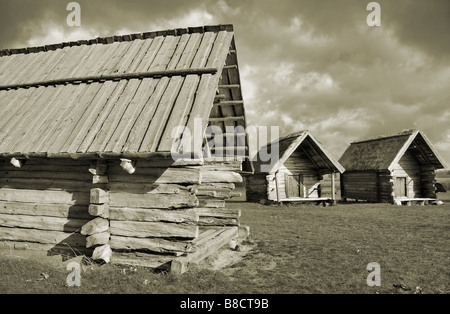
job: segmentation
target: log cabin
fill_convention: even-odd
[[[336,198],[335,176],[345,170],[335,158],[326,151],[320,142],[307,130],[292,133],[278,139],[261,148],[256,159],[253,164],[255,174],[246,178],[247,201],[265,202],[313,202],[326,204],[335,204]],[[267,152],[278,148],[279,157],[269,163],[263,160],[262,151]]]
[[[339,160],[346,170],[341,177],[341,194],[344,199],[364,200],[371,202],[380,202],[410,205],[414,203],[424,204],[434,202],[436,198],[435,183],[435,170],[445,168],[444,162],[425,134],[418,130],[407,130],[399,133],[387,136],[381,136],[352,142]]]
[[[117,36],[20,49],[0,50],[0,243],[11,248],[44,250],[51,254],[86,254],[100,260],[159,268],[171,267],[176,272],[185,272],[189,263],[197,262],[238,235],[240,211],[227,208],[225,201],[231,197],[236,183],[242,182],[241,172],[250,164],[243,157],[223,160],[209,157],[205,128],[212,125],[225,131],[226,127],[245,128],[246,122],[240,82],[233,25],[214,25]]]

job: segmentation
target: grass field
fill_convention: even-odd
[[[47,262],[43,258],[39,261],[15,257],[13,252],[5,252],[0,255],[0,293],[144,293],[179,294],[202,293],[221,294],[227,293],[294,294],[329,293],[333,294],[352,293],[414,293],[418,286],[424,294],[450,294],[450,193],[440,197],[448,202],[440,206],[397,206],[386,204],[341,204],[331,207],[304,205],[266,206],[248,203],[231,203],[230,206],[242,209],[242,224],[250,226],[251,232],[250,241],[244,242],[242,247],[249,249],[246,255],[239,259],[244,253],[227,250],[216,256],[208,258],[204,265],[217,265],[224,256],[236,262],[218,270],[214,270],[207,267],[198,267],[179,277],[164,273],[157,273],[141,268],[134,269],[108,265],[87,267],[82,274],[81,287],[66,287],[66,278],[69,272],[64,267]],[[369,271],[365,269],[371,261],[379,263],[381,270],[381,286],[369,287],[366,282]]]

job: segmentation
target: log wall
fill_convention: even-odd
[[[343,198],[349,198],[359,200],[365,200],[374,202],[378,202],[380,196],[378,192],[378,173],[374,171],[372,172],[367,171],[353,172],[349,172],[345,171],[341,176],[341,194]]]
[[[243,182],[243,178],[238,172],[242,169],[241,162],[236,161],[222,162],[208,160],[201,166],[188,166],[191,168],[199,170],[201,174],[201,183],[195,186],[195,194],[199,201],[199,206],[198,210],[199,218],[198,225],[201,227],[211,227],[218,226],[222,227],[235,226],[239,226],[239,219],[241,214],[240,210],[232,210],[226,208],[226,202],[233,198],[236,184]]]
[[[387,203],[393,203],[395,194],[394,191],[394,178],[390,172],[386,171],[387,172],[378,172],[378,202]]]
[[[179,254],[187,253],[192,249],[189,243],[197,237],[199,232],[198,224],[199,218],[197,209],[199,201],[194,193],[195,186],[201,182],[201,174],[199,169],[180,166],[174,167],[172,160],[140,160],[135,163],[135,173],[130,174],[123,170],[119,161],[112,160],[107,163],[107,169],[109,196],[110,245],[113,250],[136,250],[162,253]]]
[[[57,251],[62,249],[73,250],[81,252],[86,251],[86,236],[80,233],[82,226],[93,218],[89,213],[88,209],[90,202],[89,194],[92,187],[92,175],[88,172],[90,161],[75,161],[42,159],[40,160],[28,160],[20,168],[16,168],[6,160],[1,160],[0,165],[0,241],[5,241],[13,243],[17,246],[21,246],[20,243],[26,243],[43,245],[49,250]]]
[[[29,160],[20,168],[16,168],[3,160],[0,164],[0,240],[18,243],[39,243],[59,247],[68,244],[72,249],[89,252],[95,258],[97,249],[103,253],[109,249],[121,252],[135,251],[160,254],[181,255],[195,251],[193,241],[199,236],[200,228],[235,226],[239,225],[240,210],[227,209],[225,205],[226,200],[232,199],[235,183],[242,183],[242,178],[237,172],[237,165],[233,163],[224,163],[174,162],[168,159],[140,160],[132,163],[135,169],[133,174],[128,173],[120,165],[120,160],[96,161],[50,160],[37,160]]]
[[[436,171],[434,167],[435,166],[428,166],[422,165],[420,169],[420,179],[422,190],[422,196],[426,198],[436,198],[435,184],[436,182]]]

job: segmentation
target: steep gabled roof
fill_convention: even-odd
[[[300,148],[305,151],[305,152],[318,169],[329,173],[337,171],[341,173],[345,170],[338,161],[334,159],[332,155],[327,152],[320,143],[320,142],[316,140],[308,130],[303,130],[301,131],[295,132],[282,137],[266,145],[261,148],[257,159],[254,163],[255,172],[259,173],[263,172],[274,173],[283,165],[293,152]],[[279,154],[279,158],[271,163],[262,159],[261,156],[262,152],[269,152],[278,145]],[[268,171],[262,171],[262,166],[270,163],[272,165]]]
[[[231,52],[235,54],[233,25],[218,25],[111,37],[24,49],[4,50],[0,52],[0,157],[64,157],[81,158],[85,156],[109,157],[116,156],[141,158],[170,152],[176,141],[172,136],[172,130],[178,126],[194,129],[194,120],[201,118],[203,131],[208,124],[217,92]],[[236,101],[232,108],[245,121],[242,100],[240,92],[230,101]],[[214,110],[214,124],[227,114]],[[233,75],[239,77],[237,62],[234,58],[236,64],[229,67],[234,70]]]
[[[399,133],[387,136],[382,136],[356,141],[351,144],[340,158],[339,162],[345,167],[346,171],[361,171],[370,170],[374,171],[387,170],[391,171],[395,165],[402,157],[408,149],[413,152],[420,163],[426,165],[432,165],[437,169],[441,169],[445,168],[445,164],[424,133],[417,130],[408,130]]]

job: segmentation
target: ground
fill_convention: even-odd
[[[444,201],[444,205],[410,206],[399,206],[388,204],[340,204],[328,207],[295,204],[266,206],[259,204],[235,202],[228,206],[242,209],[241,224],[250,226],[250,237],[239,243],[236,250],[225,248],[180,276],[155,272],[147,269],[119,266],[88,264],[83,266],[81,287],[68,287],[66,281],[69,271],[55,258],[30,259],[18,251],[3,251],[0,256],[0,293],[200,293],[238,293],[280,294],[341,293],[408,293],[443,294],[450,293],[450,222],[449,218],[450,193],[439,196]],[[367,265],[373,262],[380,264],[381,286],[367,286]]]

